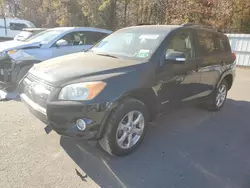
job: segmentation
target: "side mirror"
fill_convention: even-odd
[[[171,52],[167,52],[165,56],[165,62],[167,63],[180,64],[184,64],[186,61],[186,56],[183,52],[173,51]]]
[[[68,45],[68,42],[66,40],[62,39],[60,41],[59,39],[56,43],[56,46],[59,47]]]

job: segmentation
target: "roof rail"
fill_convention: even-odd
[[[211,28],[211,26],[198,24],[188,23],[184,23],[186,24],[182,24],[182,26],[193,26],[207,28]]]
[[[182,26],[191,26],[196,24],[188,23],[184,23],[186,24],[182,24]]]
[[[140,23],[138,24],[137,25],[137,26],[144,25],[153,25],[149,23]]]
[[[214,28],[211,26],[207,25],[203,25],[188,23],[183,24],[181,25],[185,27],[186,26],[194,26],[198,27],[205,28],[217,31],[218,32],[223,32],[219,29]]]

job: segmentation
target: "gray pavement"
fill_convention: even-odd
[[[161,117],[151,126],[141,147],[134,154],[121,158],[111,157],[99,149],[84,142],[75,141],[61,137],[53,132],[48,135],[44,132],[44,125],[30,114],[25,106],[17,99],[0,102],[0,186],[5,188],[12,187],[58,187],[63,188],[74,187],[109,187],[174,188],[250,188],[250,83],[250,70],[238,69],[236,82],[229,94],[228,100],[223,110],[219,112],[211,112],[193,107],[185,108],[170,114]]]

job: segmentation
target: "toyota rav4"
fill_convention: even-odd
[[[210,110],[220,110],[225,103],[228,92],[232,86],[235,77],[236,57],[231,50],[228,38],[222,33],[214,29],[196,25],[188,24],[179,26],[161,25],[141,25],[120,29],[102,40],[87,52],[74,54],[48,60],[34,66],[20,82],[21,99],[29,108],[32,113],[59,134],[76,139],[98,140],[103,149],[113,155],[120,156],[128,154],[138,147],[144,138],[149,122],[154,120],[161,113],[185,103],[196,102]]]

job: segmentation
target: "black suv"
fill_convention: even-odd
[[[20,82],[21,99],[29,108],[31,112],[50,127],[59,134],[76,139],[98,140],[103,149],[113,155],[119,156],[127,154],[134,150],[143,140],[149,122],[153,120],[160,114],[168,109],[172,110],[180,104],[196,101],[210,110],[218,110],[222,108],[225,102],[228,91],[232,86],[235,75],[235,54],[232,53],[228,39],[225,35],[215,30],[196,25],[171,26],[167,25],[143,25],[120,29],[102,40],[87,52],[73,54],[49,60],[34,66]]]

